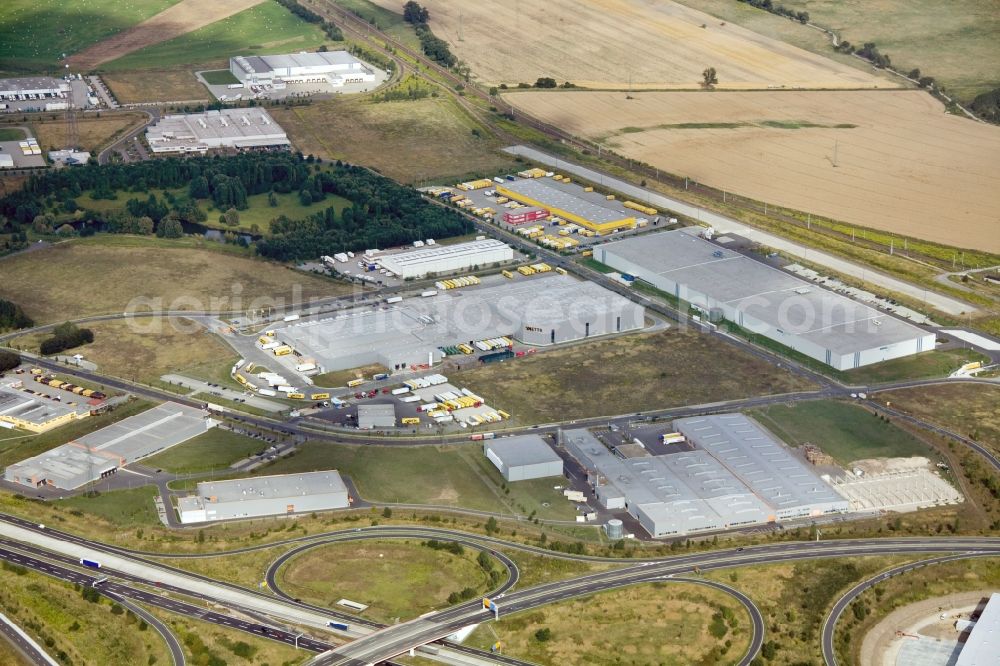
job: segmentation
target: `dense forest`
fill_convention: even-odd
[[[208,216],[198,203],[210,201],[218,210],[246,210],[248,196],[267,193],[296,193],[303,203],[321,202],[331,193],[349,200],[352,205],[338,213],[331,207],[298,221],[279,218],[272,224],[271,235],[258,242],[257,249],[262,256],[282,260],[305,259],[347,250],[398,245],[429,237],[444,238],[470,232],[473,224],[457,213],[425,201],[418,192],[361,167],[341,163],[323,164],[290,153],[246,153],[231,157],[204,157],[174,158],[119,165],[91,165],[51,171],[31,177],[21,190],[0,199],[0,215],[19,225],[30,226],[39,234],[53,233],[61,221],[69,220],[74,224],[68,231],[88,235],[98,232],[139,234],[178,238],[183,232],[183,223],[203,223]],[[101,213],[84,209],[76,201],[86,191],[94,199],[122,200],[121,209]],[[153,189],[174,190],[185,188],[186,197],[166,192],[162,199],[149,192]],[[60,210],[58,218],[51,211]]]

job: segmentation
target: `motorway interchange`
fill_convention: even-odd
[[[696,577],[703,571],[808,559],[908,553],[933,557],[889,570],[851,590],[834,606],[823,627],[823,653],[827,664],[837,663],[831,649],[835,620],[858,594],[880,580],[933,562],[1000,555],[1000,539],[967,537],[835,540],[772,544],[660,558],[617,559],[557,553],[538,547],[450,529],[406,527],[369,527],[337,531],[227,551],[169,556],[180,559],[221,557],[285,545],[291,547],[268,566],[265,576],[272,595],[250,590],[155,562],[165,554],[124,549],[96,542],[7,515],[0,515],[0,522],[12,537],[0,539],[0,559],[69,582],[93,586],[111,599],[127,604],[146,604],[318,653],[314,664],[359,665],[387,661],[420,646],[439,641],[465,626],[488,620],[492,616],[478,600],[427,614],[413,621],[387,627],[337,611],[304,604],[283,593],[275,576],[277,569],[295,554],[331,543],[378,539],[434,539],[455,542],[496,556],[507,572],[507,578],[489,595],[505,614],[594,593],[649,582],[692,582],[713,587],[733,596],[749,613],[753,630],[750,648],[739,664],[748,664],[764,642],[765,628],[762,614],[748,597],[724,584]],[[621,568],[518,590],[519,570],[511,558],[500,552],[500,548],[554,557],[624,564]],[[439,649],[446,655],[456,652],[453,663],[462,663],[463,655],[495,663],[519,664],[518,660],[448,644]],[[178,665],[184,658],[168,628],[154,620],[149,623],[165,637]],[[82,566],[81,557],[103,563],[99,572]],[[329,621],[348,626],[346,631],[323,630]]]

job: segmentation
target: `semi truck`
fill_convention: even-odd
[[[87,567],[91,568],[100,569],[101,565],[99,561],[91,559],[85,558],[80,558],[80,564]]]

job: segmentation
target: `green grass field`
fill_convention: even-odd
[[[467,642],[469,646],[487,650],[498,639],[502,642],[504,654],[538,664],[586,664],[596,666],[627,664],[733,664],[745,651],[749,643],[749,619],[746,612],[730,597],[722,592],[688,583],[657,582],[550,604],[539,609],[501,616],[499,621],[479,626]],[[717,622],[713,617],[724,608],[733,620]],[[551,636],[543,641],[535,635],[545,628]],[[609,646],[628,646],[624,653]],[[718,639],[710,632],[710,628],[722,635]]]
[[[126,29],[176,4],[179,0],[88,0],[84,2],[68,2],[64,0],[5,0],[0,5],[0,71],[19,72],[57,72],[61,67],[60,60],[63,53],[70,55]]]
[[[516,512],[526,516],[535,510],[540,518],[572,520],[575,513],[573,505],[552,487],[561,483],[561,477],[531,480],[509,484],[509,494],[505,492],[500,475],[485,459],[479,445],[407,447],[354,446],[309,442],[294,455],[258,469],[257,474],[276,474],[331,469],[339,470],[353,480],[363,499],[378,502],[423,504],[469,508],[504,513]]]
[[[957,349],[935,350],[872,365],[841,373],[838,376],[846,382],[855,384],[888,382],[906,379],[918,379],[944,377],[957,370],[965,363],[976,361],[988,362],[987,357],[973,350]]]
[[[210,85],[223,85],[239,83],[239,80],[228,70],[213,70],[201,72],[201,75]]]
[[[81,495],[59,501],[59,505],[68,511],[77,510],[100,517],[123,529],[161,525],[153,501],[158,492],[154,485],[144,487],[106,492],[93,497]],[[136,483],[141,483],[142,479],[137,476]]]
[[[913,436],[892,424],[881,420],[859,406],[843,402],[822,400],[785,405],[775,405],[750,412],[751,416],[788,444],[795,447],[808,443],[816,445],[844,466],[858,459],[889,457],[930,456],[931,449]]]
[[[279,570],[278,578],[283,591],[306,602],[334,608],[339,599],[344,598],[371,606],[363,614],[366,618],[391,623],[398,619],[405,621],[430,610],[447,606],[449,594],[470,587],[481,593],[488,590],[488,577],[476,561],[478,551],[466,550],[460,555],[424,546],[417,541],[387,541],[378,542],[332,544],[315,548],[295,557]]]
[[[289,53],[315,49],[327,40],[318,26],[303,21],[275,2],[265,2],[256,6],[171,40],[136,51],[101,66],[102,70],[112,71],[160,68],[218,62],[239,55]]]
[[[992,446],[1000,452],[1000,386],[988,386],[979,384],[957,383],[898,390],[879,394],[879,400],[891,401],[891,406]]]
[[[229,465],[265,448],[265,444],[255,439],[217,428],[213,428],[205,433],[143,461],[144,466],[163,469],[178,474],[218,470],[226,470]]]
[[[0,141],[19,141],[25,139],[25,132],[19,128],[0,128]]]

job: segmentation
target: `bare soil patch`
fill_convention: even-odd
[[[539,77],[549,76],[588,87],[625,88],[629,83],[638,88],[697,88],[701,82],[701,72],[707,67],[717,68],[721,87],[736,89],[775,87],[802,88],[855,88],[896,87],[896,83],[756,33],[697,10],[667,0],[551,0],[536,3],[489,0],[474,3],[439,0],[426,0],[422,4],[430,10],[430,26],[437,36],[448,41],[456,55],[467,62],[477,76],[491,83],[533,82]],[[403,0],[373,0],[376,4],[401,13]]]
[[[259,4],[265,0],[217,0],[207,3],[202,0],[183,0],[177,4],[131,28],[92,46],[70,57],[67,62],[75,69],[89,70],[139,49],[165,41],[223,19]]]
[[[633,93],[631,101],[614,92],[513,92],[505,98],[514,105],[567,130],[601,141],[623,154],[662,169],[737,194],[847,222],[946,244],[1000,252],[996,212],[1000,207],[1000,129],[946,113],[939,102],[922,91],[857,91],[655,92]]]

